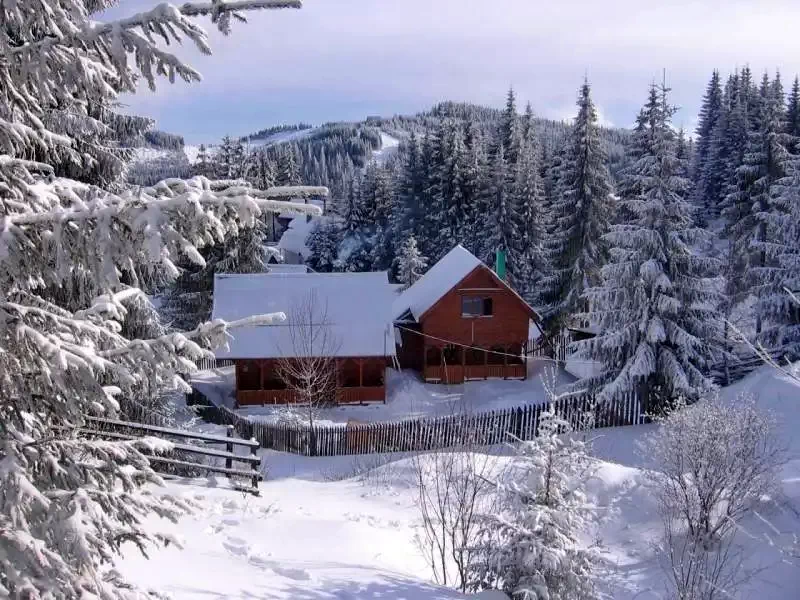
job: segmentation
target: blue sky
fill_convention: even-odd
[[[786,82],[800,71],[800,2],[793,0],[666,0],[657,3],[640,0],[561,0],[554,2],[523,0],[305,0],[303,9],[250,13],[248,25],[235,24],[232,36],[211,33],[212,57],[182,47],[179,54],[203,74],[203,81],[192,85],[162,83],[155,95],[147,91],[122,98],[128,110],[155,118],[160,129],[184,135],[189,143],[214,141],[226,134],[239,135],[279,123],[362,119],[366,116],[416,112],[446,99],[502,106],[509,84],[516,89],[522,105],[529,100],[539,116],[560,119],[572,116],[577,88],[587,74],[604,122],[628,127],[646,96],[647,86],[665,70],[675,103],[682,107],[675,124],[693,128],[702,92],[713,68],[727,72],[748,63],[756,73],[780,70]],[[156,0],[126,0],[103,16],[104,20],[156,6]],[[200,23],[210,31],[210,21],[201,18]]]

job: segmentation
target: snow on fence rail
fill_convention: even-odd
[[[349,425],[310,426],[299,424],[276,424],[255,422],[240,416],[228,408],[213,405],[196,391],[189,402],[200,406],[202,417],[213,423],[232,425],[240,436],[255,439],[265,448],[309,456],[332,456],[373,453],[424,451],[449,448],[467,444],[488,445],[503,443],[514,439],[529,440],[537,435],[541,414],[549,409],[549,403],[475,414],[459,414],[443,417]],[[576,429],[637,425],[647,422],[644,409],[637,393],[627,393],[608,403],[596,403],[590,394],[567,397],[555,401],[555,410]]]

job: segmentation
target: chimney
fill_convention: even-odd
[[[497,275],[501,280],[505,281],[506,277],[506,254],[505,250],[497,250],[495,253],[495,271]]]

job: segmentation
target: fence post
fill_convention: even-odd
[[[254,473],[252,479],[252,487],[253,485],[255,495],[259,495],[258,485],[260,476],[260,463],[253,462],[252,467]],[[251,456],[256,457],[258,448],[255,446],[251,446]],[[250,437],[251,441],[256,441],[255,438],[251,438]]]
[[[226,438],[233,438],[234,425],[228,425],[226,429]],[[233,444],[230,442],[226,442],[226,452],[233,453]],[[229,456],[227,459],[226,457],[225,467],[229,469],[232,468],[232,460]],[[228,475],[229,480],[231,475]]]

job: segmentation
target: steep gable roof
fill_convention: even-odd
[[[416,321],[442,297],[477,267],[483,264],[479,259],[459,244],[450,251],[429,269],[425,275],[404,291],[394,303],[392,309],[392,315],[395,320],[399,319],[408,311]]]
[[[314,326],[325,325],[333,343],[327,348],[329,354],[342,357],[391,356],[395,354],[395,347],[391,315],[391,306],[398,293],[389,282],[387,272],[370,273],[290,273],[222,274],[215,276],[213,318],[230,321],[264,313],[285,312],[287,321],[273,325],[232,329],[228,348],[216,351],[217,358],[279,358],[295,354],[291,330],[299,324],[293,321],[292,309],[305,301],[313,294],[316,303],[311,320]],[[300,326],[312,326],[305,319]]]
[[[533,319],[538,319],[538,315],[508,284],[500,279],[480,260],[459,244],[455,247],[430,268],[426,274],[401,294],[395,301],[392,308],[392,316],[395,321],[402,320],[405,315],[410,315],[414,320],[418,321],[444,296],[477,268],[485,268],[495,279],[499,283],[513,294]]]

